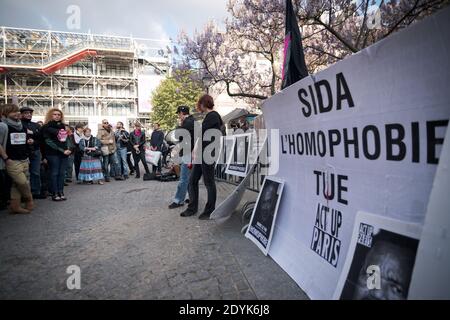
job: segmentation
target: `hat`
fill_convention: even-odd
[[[32,108],[27,106],[23,106],[25,107],[21,107],[19,110],[21,114],[22,113],[29,111],[32,112],[35,110]]]
[[[189,114],[190,112],[190,111],[189,107],[185,106],[179,106],[177,109],[176,114],[177,112],[177,114],[181,112],[185,114]]]

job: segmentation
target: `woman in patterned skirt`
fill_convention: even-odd
[[[103,184],[104,175],[103,177],[102,167],[100,159],[102,154],[101,151],[101,145],[100,141],[95,137],[91,135],[91,129],[87,128],[83,129],[84,138],[80,140],[79,146],[82,153],[83,151],[82,161],[80,166],[79,179],[84,182],[87,182],[91,184],[96,183]]]

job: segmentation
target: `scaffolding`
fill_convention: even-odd
[[[10,102],[13,96],[17,96],[20,106],[31,106],[34,110],[35,118],[43,117],[48,109],[54,107],[61,109],[70,123],[85,122],[92,117],[100,118],[111,116],[126,118],[129,122],[148,116],[138,113],[138,75],[142,73],[151,74],[164,74],[170,71],[170,41],[136,38],[41,30],[1,27],[0,56],[0,73],[3,90],[0,90],[0,102]]]

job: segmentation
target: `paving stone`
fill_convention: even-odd
[[[258,294],[270,299],[303,297],[303,293],[286,274],[277,282],[273,275],[283,274],[282,270],[272,261],[260,253],[258,249],[240,234],[240,221],[238,217],[232,227],[225,228],[210,221],[199,220],[197,216],[185,218],[179,216],[181,209],[169,210],[167,206],[175,192],[177,183],[129,179],[125,181],[113,181],[104,185],[70,185],[64,190],[69,200],[57,203],[48,200],[37,200],[35,209],[31,215],[15,216],[0,210],[0,299],[257,299],[253,286],[258,288]],[[65,272],[69,265],[78,265],[81,270],[81,290],[69,290],[65,282],[71,275]],[[267,274],[261,273],[260,278],[271,277],[271,286],[265,285],[263,281],[252,277],[252,270],[248,258],[256,266],[267,266]],[[219,204],[233,188],[219,185]],[[200,193],[200,207],[204,205],[206,193],[202,185]],[[284,296],[277,296],[274,288],[294,288],[283,292]],[[253,249],[252,254],[247,250],[241,254],[240,246]]]

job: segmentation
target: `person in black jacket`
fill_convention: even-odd
[[[65,176],[68,160],[68,156],[72,153],[70,149],[74,147],[70,145],[62,111],[57,108],[52,108],[46,113],[45,123],[41,130],[44,141],[44,149],[45,157],[48,162],[50,173],[49,189],[53,201],[67,200],[64,194],[64,184]]]
[[[83,153],[80,149],[80,140],[84,138],[83,131],[85,127],[86,126],[82,123],[77,123],[75,127],[74,136],[73,134],[75,145],[74,158],[74,162],[76,179],[77,183],[81,183],[79,176],[80,169]]]
[[[33,111],[35,111],[31,108],[26,106],[21,108],[20,107],[21,119],[23,126],[27,129],[27,133],[30,135],[34,142],[30,147],[30,165],[30,179],[31,191],[34,199],[45,199],[45,195],[41,195],[41,187],[40,168],[42,156],[40,150],[41,139],[40,126],[36,123],[32,121]]]
[[[135,178],[140,178],[140,174],[139,161],[142,161],[146,174],[150,174],[150,173],[145,157],[145,150],[144,146],[146,141],[145,134],[141,129],[141,124],[136,121],[134,130],[130,134],[130,142],[133,146],[133,152],[132,150],[133,155],[136,175]]]
[[[158,151],[162,153],[163,152],[164,142],[164,133],[160,128],[160,124],[155,122],[154,126],[154,130],[151,135],[150,143],[152,152],[153,151]],[[161,172],[161,159],[158,164],[158,166],[153,165],[153,172]]]
[[[209,163],[209,161],[205,161],[204,155],[200,163],[195,163],[193,166],[189,182],[189,204],[187,209],[181,213],[181,216],[190,216],[196,214],[198,209],[199,191],[199,179],[203,176],[204,183],[207,190],[207,202],[203,211],[199,218],[203,220],[209,219],[211,214],[215,209],[217,194],[214,175],[215,163]],[[200,98],[197,104],[198,110],[206,114],[206,115],[202,123],[202,137],[201,142],[203,151],[212,143],[219,143],[213,139],[210,141],[203,139],[205,132],[209,130],[218,130],[219,134],[221,134],[223,122],[219,114],[213,110],[214,104],[213,98],[209,95],[205,94]]]

